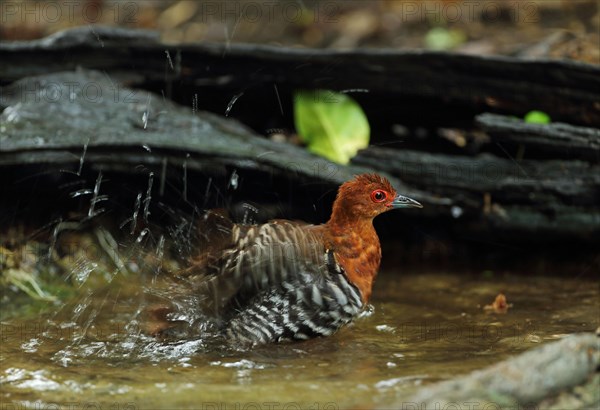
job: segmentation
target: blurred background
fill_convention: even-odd
[[[257,1],[250,0],[204,1],[187,0],[177,1],[149,0],[140,2],[99,0],[47,1],[19,1],[3,1],[0,7],[0,39],[5,40],[26,40],[40,38],[71,27],[94,24],[156,30],[160,32],[161,40],[168,43],[243,42],[300,47],[335,48],[373,47],[446,50],[482,55],[496,54],[529,57],[546,57],[570,59],[596,64],[600,63],[600,17],[596,0],[492,0],[465,1],[447,0],[426,1],[414,0],[376,0],[324,1],[306,0]]]
[[[299,408],[409,408],[398,401],[435,382],[481,368],[542,343],[598,327],[600,254],[600,3],[596,0],[322,0],[136,1],[80,0],[0,0],[0,364],[0,400],[19,408],[74,408],[241,408],[243,402]],[[173,292],[169,278],[187,267],[197,247],[195,224],[201,208],[227,208],[236,221],[249,222],[281,217],[320,223],[328,220],[338,184],[365,169],[394,176],[403,193],[425,203],[424,209],[383,214],[374,221],[383,247],[383,262],[370,309],[353,326],[332,337],[296,346],[282,345],[248,353],[228,352],[201,339],[161,343],[146,334],[147,308],[171,299],[195,314],[196,300]],[[371,131],[370,145],[344,166],[313,156],[301,143],[294,122],[295,91],[324,88],[347,93],[364,109]],[[583,388],[572,388],[563,402],[539,403],[506,396],[504,409],[597,409],[599,373]],[[571,375],[557,367],[556,354],[547,366],[518,365],[545,382],[552,376],[570,383],[585,373],[578,368]],[[581,360],[560,354],[567,363],[591,363],[591,350],[581,349]],[[499,400],[495,372],[489,400]],[[319,52],[313,50],[359,50],[351,53]],[[442,401],[417,407],[439,408]]]

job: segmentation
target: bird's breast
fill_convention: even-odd
[[[370,236],[369,232],[362,234],[355,232],[348,232],[342,236],[332,239],[335,257],[338,262],[342,267],[350,282],[359,288],[364,303],[367,303],[370,296],[373,282],[379,269],[381,258],[381,250],[378,238],[375,234]]]

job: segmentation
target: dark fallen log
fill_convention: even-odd
[[[405,120],[435,130],[441,117],[450,118],[469,131],[475,126],[474,115],[483,110],[509,111],[544,109],[555,119],[564,118],[574,123],[597,124],[599,69],[593,66],[555,61],[526,61],[504,58],[483,58],[435,53],[379,51],[312,51],[240,45],[167,46],[159,43],[152,33],[94,27],[78,29],[34,42],[1,44],[0,81],[6,84],[1,90],[0,166],[4,166],[4,178],[23,180],[23,163],[38,166],[26,172],[52,173],[62,181],[62,170],[90,172],[91,186],[99,170],[118,178],[125,174],[142,177],[130,190],[137,192],[151,171],[161,186],[172,187],[172,196],[188,199],[194,193],[201,204],[221,206],[203,199],[214,177],[224,187],[237,169],[243,183],[235,193],[240,197],[277,207],[286,202],[290,208],[309,209],[353,174],[373,170],[391,175],[399,190],[427,205],[417,216],[421,229],[488,236],[503,231],[505,240],[541,243],[568,240],[589,241],[600,236],[598,164],[593,161],[595,131],[590,128],[555,125],[505,129],[504,133],[488,128],[495,150],[483,149],[487,153],[474,157],[452,155],[466,150],[431,148],[431,138],[421,142],[413,134],[392,146],[372,147],[360,154],[349,167],[338,166],[309,154],[301,147],[270,141],[238,123],[199,110],[206,107],[244,116],[255,129],[265,129],[271,121],[291,117],[291,91],[297,88],[366,89],[369,93],[358,94],[373,126],[376,143],[380,131]],[[102,73],[82,71],[15,80],[25,75],[80,66],[102,68]],[[538,159],[522,161],[506,141],[495,138],[508,138],[517,141],[531,140],[525,157]],[[575,160],[568,152],[560,158],[560,146],[569,146],[571,141],[582,154],[589,143],[587,161]],[[532,143],[544,134],[552,151],[551,162],[531,154],[546,142]],[[294,215],[322,222],[328,209],[320,215]],[[143,90],[124,86],[119,80],[148,88]],[[167,100],[171,96],[191,108],[183,108]],[[400,224],[404,222],[401,215],[388,217]]]
[[[90,26],[63,32],[39,41],[0,44],[0,79],[5,83],[29,76],[74,69],[80,67],[101,70],[119,80],[127,79],[137,86],[162,91],[170,98],[190,104],[195,93],[199,94],[198,107],[224,112],[233,95],[261,90],[276,107],[277,102],[273,86],[281,87],[281,91],[298,88],[318,88],[369,91],[375,100],[393,95],[393,100],[412,98],[423,99],[421,107],[429,107],[428,114],[430,122],[445,114],[433,108],[460,106],[463,113],[492,111],[518,113],[539,109],[549,113],[554,120],[600,126],[600,107],[598,103],[600,86],[600,67],[573,62],[550,60],[527,61],[505,57],[484,57],[420,51],[365,50],[343,51],[294,49],[242,44],[210,44],[175,46],[161,44],[151,33]],[[250,102],[249,112],[236,114],[242,116],[261,116]],[[398,117],[398,111],[384,112],[390,118]],[[402,109],[411,110],[410,103]]]
[[[353,164],[372,168],[395,176],[410,185],[451,200],[456,218],[479,221],[481,226],[489,224],[497,231],[524,231],[547,234],[559,233],[586,237],[600,233],[600,211],[597,205],[600,200],[600,166],[583,161],[567,161],[561,160],[545,161],[505,159],[486,154],[475,157],[444,155],[405,150],[393,150],[376,147],[369,147],[352,160]]]
[[[145,192],[150,176],[157,181],[152,183],[153,197],[164,202],[190,201],[205,207],[226,206],[232,197],[245,201],[255,201],[275,210],[287,207],[292,216],[321,222],[326,216],[311,215],[315,202],[327,192],[334,194],[338,185],[354,175],[374,170],[358,166],[340,166],[310,153],[301,147],[260,137],[237,121],[180,106],[151,93],[119,87],[119,92],[132,98],[113,100],[112,92],[117,85],[103,73],[80,70],[23,79],[1,89],[3,112],[0,116],[0,183],[5,210],[19,207],[22,199],[34,196],[48,199],[42,208],[38,202],[29,202],[29,206],[41,211],[52,209],[59,215],[66,214],[80,203],[69,199],[84,187],[92,190],[100,173],[104,174],[103,191],[118,202],[114,205],[129,214],[137,192]],[[428,205],[443,204],[446,199],[418,191],[389,176],[398,189]],[[93,84],[99,98],[87,98],[83,89],[72,93],[71,84]],[[32,95],[23,96],[21,89],[36,90]],[[225,196],[218,192],[229,185],[231,191]],[[326,200],[322,213],[327,216],[329,204]],[[282,216],[281,212],[264,216]]]
[[[527,151],[532,150],[538,154],[542,153],[551,158],[587,159],[596,163],[600,162],[600,129],[594,128],[580,127],[562,123],[540,124],[527,124],[521,120],[499,115],[486,113],[476,116],[476,122],[491,138],[493,142],[517,145],[522,145]]]
[[[412,397],[399,399],[395,407],[404,409],[439,408],[483,408],[506,409],[524,408],[585,409],[597,408],[600,401],[598,386],[600,363],[600,339],[592,334],[571,335],[557,342],[550,343],[484,369],[456,379],[425,387]]]
[[[238,122],[205,112],[196,112],[169,102],[154,94],[123,88],[118,90],[132,98],[113,101],[111,97],[115,84],[101,72],[79,71],[38,77],[31,77],[2,88],[2,105],[6,107],[1,117],[3,128],[0,134],[0,165],[52,163],[63,166],[80,163],[82,157],[94,164],[105,163],[108,170],[111,164],[129,167],[139,164],[161,165],[165,158],[169,164],[180,166],[185,162],[189,168],[212,168],[216,172],[219,165],[243,168],[276,169],[293,177],[298,175],[337,184],[364,170],[359,167],[339,167],[295,145],[274,142],[260,137]],[[91,100],[82,93],[72,94],[68,84],[93,84],[100,98]],[[29,98],[19,91],[23,89],[38,90]],[[55,101],[45,100],[50,93],[55,93]]]

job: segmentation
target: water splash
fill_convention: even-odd
[[[150,232],[148,228],[144,228],[137,237],[135,242],[138,244],[142,242],[142,241]]]
[[[38,348],[42,343],[40,339],[38,338],[31,338],[30,340],[21,344],[21,348],[24,352],[29,353],[33,353],[37,352]]]
[[[234,105],[240,97],[244,95],[244,92],[240,92],[240,93],[234,95],[228,104],[226,109],[225,112],[225,116],[228,117],[230,112]]]
[[[174,70],[174,67],[173,62],[170,55],[169,50],[165,50],[165,52],[169,66],[170,66],[171,70]]]
[[[71,322],[69,323],[75,324],[79,320],[82,315],[92,303],[92,292],[88,291],[86,295],[82,298],[81,302],[76,304],[72,311]],[[67,324],[62,324],[65,325]]]
[[[281,100],[279,93],[278,88],[276,84],[274,84],[274,88],[277,99],[279,106],[282,117],[284,114],[283,106]]]
[[[124,221],[120,224],[119,229],[123,229],[124,227],[127,223],[131,223],[130,233],[132,236],[134,232],[137,225],[137,219],[141,205],[142,192],[138,192],[138,194],[135,201],[134,208],[132,216]]]
[[[47,370],[38,370],[32,371],[16,368],[9,368],[5,370],[5,376],[0,376],[0,385],[4,385],[6,383],[10,383],[20,389],[24,389],[36,391],[50,391],[59,390],[61,386],[58,382],[52,380],[51,376]]]
[[[96,211],[96,204],[100,202],[108,200],[108,196],[104,195],[100,196],[99,194],[102,181],[102,172],[99,172],[95,185],[93,192],[93,195],[90,201],[90,206],[88,212],[88,218],[93,218],[106,210],[103,208]]]
[[[83,168],[85,158],[90,140],[89,137],[88,139],[84,145],[82,154],[80,157],[79,163],[79,167],[77,173],[78,176],[80,176]]]
[[[89,260],[86,255],[86,258],[81,258],[76,262],[74,267],[71,271],[67,278],[73,278],[80,288],[84,284],[85,284],[89,277],[92,272],[98,268],[98,264]]]
[[[82,171],[88,147],[90,141],[90,137],[88,139],[85,144],[84,144],[82,153],[79,160],[79,167],[77,172],[75,172],[68,170],[61,169],[60,171],[63,172],[72,173],[78,176],[81,176]]]
[[[100,245],[103,250],[109,257],[116,266],[118,271],[125,275],[129,272],[128,271],[120,255],[117,242],[109,231],[102,227],[99,227],[93,230]],[[108,282],[112,281],[114,275],[107,277]]]
[[[234,170],[231,175],[228,184],[228,189],[230,188],[234,190],[237,190],[239,183],[239,175],[238,175],[236,170]]]
[[[146,108],[142,116],[143,128],[145,130],[147,129],[148,121],[149,121],[150,109],[151,98],[151,94],[149,92],[146,103]]]
[[[451,209],[451,213],[452,217],[456,219],[462,216],[464,211],[463,210],[461,207],[457,206],[452,206]]]
[[[243,203],[242,207],[244,208],[244,212],[243,221],[244,224],[251,224],[255,223],[255,217],[258,213],[258,208],[257,208],[252,205],[248,203]]]
[[[205,188],[204,199],[203,207],[206,208],[210,195],[210,190],[212,183],[212,177],[209,177],[206,189]]]
[[[160,235],[158,243],[156,249],[156,255],[158,262],[154,277],[153,278],[153,282],[155,282],[157,277],[160,273],[162,269],[162,262],[164,257],[164,253],[165,249],[164,250],[165,242],[165,237],[164,235]]]
[[[186,201],[188,200],[187,195],[187,161],[190,157],[190,153],[186,153],[186,158],[183,163],[183,175],[182,179],[183,185],[183,193],[182,193],[184,201],[188,202]]]
[[[148,218],[150,214],[149,205],[150,207],[151,198],[151,194],[153,183],[154,175],[153,171],[149,173],[148,185],[145,198],[144,199],[144,219],[147,223],[148,222]]]
[[[88,195],[93,193],[94,192],[92,189],[86,188],[87,189],[82,189],[75,191],[74,191],[69,194],[71,198],[75,198],[84,195]]]
[[[58,238],[58,236],[61,230],[62,218],[59,218],[56,222],[56,224],[53,229],[52,234],[50,245],[48,249],[48,252],[47,257],[49,261],[52,260],[53,251],[54,251]]]

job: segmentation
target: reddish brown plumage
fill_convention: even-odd
[[[396,195],[396,191],[387,179],[375,174],[363,174],[344,184],[339,188],[337,197],[333,205],[332,214],[329,220],[325,225],[321,225],[323,238],[326,247],[333,250],[336,259],[343,268],[348,278],[361,292],[363,303],[367,303],[371,295],[373,282],[379,269],[381,258],[381,251],[379,239],[373,226],[373,219],[378,215],[391,209],[389,205]],[[387,193],[388,197],[386,201],[376,203],[371,200],[371,193],[378,190],[382,190]]]
[[[372,222],[376,216],[393,208],[421,205],[415,201],[398,195],[387,179],[374,174],[362,174],[343,184],[339,189],[329,222],[317,226],[296,222],[277,220],[261,225],[236,225],[218,213],[207,213],[199,225],[199,231],[206,240],[206,244],[183,273],[189,287],[195,294],[210,295],[203,299],[212,313],[224,321],[222,325],[229,337],[242,343],[263,343],[288,339],[305,339],[311,337],[328,335],[353,319],[368,302],[381,260],[381,247]]]

